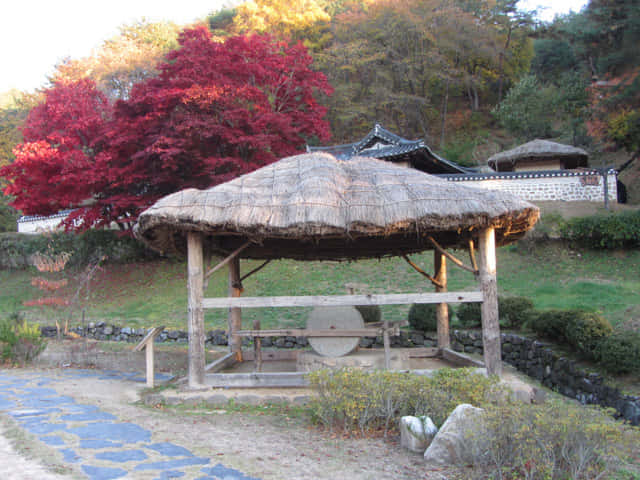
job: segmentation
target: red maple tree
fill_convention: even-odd
[[[98,91],[93,81],[86,79],[75,82],[59,82],[45,92],[45,100],[30,111],[23,129],[24,142],[16,147],[14,153],[16,157],[13,163],[0,169],[0,175],[8,180],[4,193],[16,197],[11,205],[27,214],[48,215],[85,201],[91,197],[94,184],[95,154],[93,144],[102,133],[103,126],[111,115],[111,108],[105,96]]]
[[[129,98],[117,102],[113,109],[113,119],[101,113],[102,124],[95,124],[98,135],[88,135],[77,157],[61,156],[58,148],[37,144],[44,149],[25,155],[32,142],[19,146],[18,151],[25,151],[21,161],[0,172],[13,182],[6,192],[16,196],[15,205],[26,213],[47,213],[92,198],[91,204],[76,210],[69,222],[79,218],[78,227],[103,226],[115,221],[125,230],[131,227],[140,211],[165,195],[187,187],[205,188],[225,181],[302,150],[308,139],[315,137],[327,141],[330,135],[328,123],[324,118],[327,110],[313,97],[319,92],[330,95],[331,89],[324,75],[311,69],[312,60],[303,44],[290,45],[267,36],[247,36],[229,37],[223,42],[214,41],[205,26],[199,26],[182,31],[179,40],[180,47],[168,54],[167,61],[158,67],[160,74],[135,86]],[[48,174],[34,171],[47,164],[59,177],[54,185],[47,180]],[[44,211],[40,187],[45,188],[47,196],[55,202]],[[62,122],[67,130],[90,121],[78,115],[79,121]],[[58,103],[58,108],[64,110],[65,105]]]

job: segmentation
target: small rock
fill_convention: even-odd
[[[435,436],[424,454],[425,461],[440,465],[456,465],[473,463],[474,458],[473,443],[473,437],[483,438],[480,419],[484,411],[469,404],[460,404],[451,414]]]
[[[113,332],[113,328],[110,326],[106,326],[105,328],[104,326],[103,334],[109,336],[107,335],[111,335]]]
[[[436,434],[438,430],[429,417],[425,416],[416,417],[412,416],[403,416],[400,421],[401,446],[417,453],[423,453],[429,445]]]

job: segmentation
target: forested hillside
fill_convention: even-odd
[[[640,3],[634,0],[592,0],[582,12],[556,18],[552,23],[540,23],[533,12],[520,11],[515,0],[307,0],[303,1],[255,0],[202,17],[214,42],[224,43],[233,37],[257,33],[270,35],[270,41],[302,42],[312,58],[311,69],[324,74],[332,89],[321,83],[304,85],[315,90],[315,98],[325,110],[333,139],[327,140],[323,127],[298,132],[309,144],[350,142],[362,137],[377,122],[407,138],[424,138],[438,153],[461,164],[480,165],[493,153],[533,138],[549,138],[589,149],[593,166],[616,165],[632,203],[640,202],[640,56]],[[30,114],[59,85],[90,79],[105,106],[102,116],[131,115],[147,106],[143,92],[154,88],[133,86],[170,84],[171,65],[186,46],[178,40],[183,27],[168,23],[141,22],[121,27],[121,33],[86,58],[68,59],[58,65],[46,88],[34,94],[8,92],[0,97],[0,167],[13,164],[15,147],[23,141],[21,129]],[[223,178],[229,170],[240,172],[259,165],[252,153],[249,167],[240,165],[247,151],[263,148],[271,155],[280,151],[256,138],[259,126],[241,136],[247,147],[235,141],[237,164],[221,168],[216,175]],[[273,75],[263,80],[270,92],[261,91],[272,104],[279,93]],[[100,145],[87,143],[78,147],[86,158]],[[206,111],[204,92],[200,92],[197,116]],[[124,143],[123,136],[132,133],[132,123],[116,140]],[[146,144],[142,136],[126,145]],[[10,229],[13,222],[0,223],[0,230]],[[6,212],[7,197],[0,202],[0,211]],[[190,128],[196,129],[202,118],[194,118]],[[285,61],[282,68],[294,68],[293,63]],[[302,59],[306,53],[298,52],[293,57]],[[166,111],[168,122],[176,113]],[[135,177],[136,171],[128,171],[129,178]]]

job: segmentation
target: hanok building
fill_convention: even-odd
[[[308,152],[326,152],[341,160],[345,160],[355,157],[366,157],[380,159],[404,166],[411,167],[429,174],[465,174],[474,170],[459,165],[435,154],[423,140],[408,140],[387,130],[377,123],[373,129],[360,141],[348,144],[332,146],[306,147]]]

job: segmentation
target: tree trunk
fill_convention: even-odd
[[[448,306],[446,303],[436,304],[437,334],[437,345],[439,349],[450,348],[449,318]],[[434,249],[434,258],[435,280],[442,286],[436,286],[435,291],[438,292],[447,292],[447,266],[446,257],[438,251]]]

